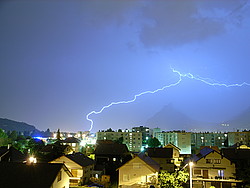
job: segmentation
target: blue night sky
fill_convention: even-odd
[[[134,0],[74,0],[70,1],[62,0],[29,0],[1,0],[0,6],[0,117],[21,121],[34,125],[41,130],[55,130],[59,128],[63,131],[84,131],[90,129],[90,122],[86,120],[86,115],[92,111],[99,111],[102,107],[111,103],[120,101],[133,99],[134,95],[147,90],[154,90],[178,81],[178,74],[172,72],[170,66],[184,73],[190,73],[215,80],[226,84],[250,82],[250,2],[246,0],[176,0],[172,1]],[[140,97],[133,103],[112,106],[98,115],[92,114],[91,118],[94,122],[93,132],[110,127],[114,129],[143,125],[146,121],[165,106],[171,103],[178,110],[196,120],[205,121],[221,122],[229,119],[239,114],[250,106],[250,86],[236,87],[222,87],[210,86],[195,80],[184,78],[178,85],[154,94],[147,94]]]

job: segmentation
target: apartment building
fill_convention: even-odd
[[[191,137],[192,154],[193,153],[195,153],[200,150],[201,146],[216,146],[220,149],[226,147],[227,147],[228,143],[228,133],[222,132],[197,132],[199,133],[192,132]]]
[[[231,146],[232,146],[237,143],[247,145],[249,146],[250,144],[250,131],[244,131],[240,132],[228,132],[228,145]]]
[[[97,140],[108,140],[117,141],[121,143],[126,144],[129,150],[129,151],[134,152],[140,152],[142,147],[142,133],[140,132],[130,132],[127,130],[123,132],[121,131],[114,132],[116,131],[111,132],[107,132],[101,131],[103,132],[97,132],[96,134]]]
[[[164,146],[170,143],[176,146],[181,149],[180,152],[180,154],[191,154],[191,132],[179,131],[172,131],[166,132],[162,131],[164,132],[157,132],[155,133],[155,137],[161,142],[162,146]]]
[[[140,126],[138,127],[132,127],[132,132],[141,132],[142,134],[142,146],[145,147],[146,147],[147,143],[147,140],[151,137],[150,132],[150,131],[149,127]]]

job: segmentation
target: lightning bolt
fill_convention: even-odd
[[[177,81],[174,83],[164,86],[161,88],[154,90],[150,91],[145,91],[138,94],[134,95],[133,99],[125,101],[111,102],[111,103],[107,105],[102,107],[99,111],[92,111],[86,115],[86,119],[91,122],[89,131],[91,131],[93,127],[94,122],[93,121],[90,117],[92,114],[96,114],[96,115],[101,113],[106,109],[114,105],[127,104],[132,103],[136,101],[138,97],[141,97],[142,95],[149,94],[153,94],[166,89],[177,85],[180,84],[184,77],[185,78],[191,79],[202,82],[208,85],[213,86],[229,87],[233,87],[250,86],[250,84],[245,82],[238,84],[239,83],[230,84],[220,83],[216,81],[213,81],[209,78],[203,78],[199,76],[194,76],[194,75],[190,73],[186,73],[184,74],[179,71],[178,71],[173,68],[171,68],[172,72],[177,74],[179,77],[178,81]]]

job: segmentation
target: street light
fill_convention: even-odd
[[[190,188],[192,188],[192,166],[194,165],[193,162],[189,162],[190,174]]]

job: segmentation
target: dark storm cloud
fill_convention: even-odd
[[[209,0],[201,1],[183,1],[179,0],[177,1],[159,1],[153,2],[149,4],[144,8],[143,13],[145,17],[149,21],[141,28],[140,38],[143,44],[147,47],[161,46],[167,47],[171,47],[181,45],[206,39],[210,37],[215,36],[222,33],[226,31],[226,24],[230,21],[235,23],[239,23],[243,18],[244,8],[248,7],[246,1],[237,1],[233,0],[225,1],[207,1]]]

